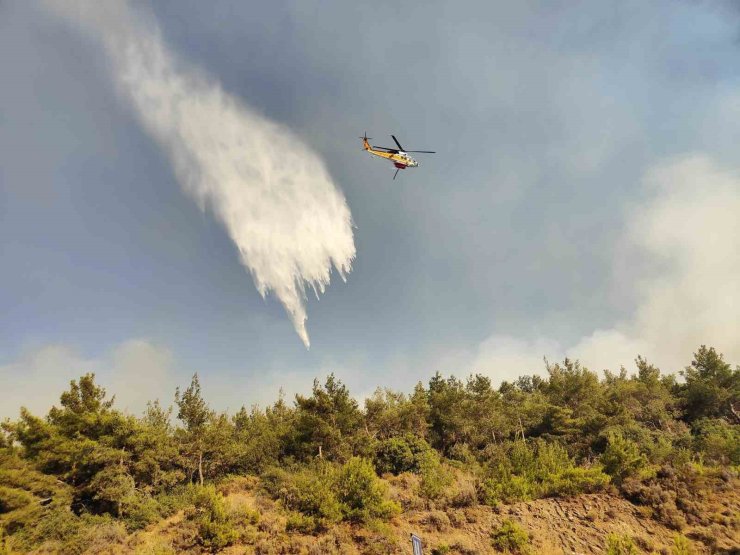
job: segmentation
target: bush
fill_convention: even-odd
[[[438,454],[434,451],[427,451],[420,457],[419,466],[419,473],[421,478],[419,490],[420,494],[428,499],[436,499],[442,496],[446,488],[452,483],[452,478],[449,472],[444,467],[441,462]]]
[[[48,507],[41,511],[34,513],[35,519],[33,525],[27,525],[12,535],[8,543],[11,553],[40,551],[58,553],[66,555],[77,555],[92,549],[106,543],[109,552],[117,544],[121,544],[126,536],[123,524],[114,521],[109,515],[102,516],[86,514],[78,517],[66,507]]]
[[[645,457],[639,451],[637,444],[630,440],[626,439],[619,434],[610,434],[608,440],[607,448],[600,458],[605,472],[611,476],[615,482],[619,484],[627,477],[635,474],[643,468],[644,468],[647,462]]]
[[[223,496],[211,485],[207,485],[198,488],[193,500],[194,508],[187,517],[196,522],[198,531],[198,541],[203,547],[215,551],[225,548],[238,540],[239,534],[235,529]]]
[[[26,491],[8,487],[0,486],[0,514],[6,513],[12,511],[22,508],[34,502],[34,496]]]
[[[494,506],[500,502],[510,502],[557,495],[575,495],[581,493],[598,491],[609,482],[609,477],[598,467],[577,467],[564,448],[556,443],[550,444],[540,441],[526,443],[518,441],[500,446],[494,450],[490,450],[487,469],[478,487],[479,498],[483,503]]]
[[[373,518],[388,518],[400,511],[400,507],[395,503],[387,499],[388,494],[386,484],[378,479],[372,466],[368,460],[354,457],[342,466],[336,478],[336,489],[344,519],[356,522],[366,522]]]
[[[392,437],[379,442],[375,451],[374,464],[378,473],[382,474],[388,472],[397,475],[403,472],[419,473],[424,456],[432,450],[431,446],[423,439],[408,433],[402,436]]]
[[[469,446],[465,443],[456,443],[449,449],[449,458],[454,461],[462,463],[461,467],[474,465],[477,463],[475,455]]]
[[[322,519],[306,515],[300,512],[290,511],[287,517],[286,526],[286,531],[296,531],[305,534],[316,534],[327,529],[325,523]]]
[[[607,555],[638,555],[638,550],[633,541],[629,536],[625,535],[609,534],[607,537]]]
[[[500,502],[509,503],[515,502],[521,500],[528,500],[532,498],[533,484],[527,478],[511,474],[500,470],[499,476],[492,478],[486,478],[480,483],[478,495],[482,503],[491,506],[497,506]]]
[[[740,426],[730,424],[722,419],[703,418],[694,424],[694,449],[704,455],[705,461],[725,465],[731,464],[736,465],[740,464]]]
[[[59,542],[63,542],[78,534],[84,525],[83,521],[66,508],[60,507],[55,509],[44,511],[43,515],[37,521],[35,526],[28,526],[21,535],[21,540],[25,546],[34,546],[46,541]]]
[[[448,505],[459,508],[466,507],[470,507],[476,505],[478,500],[475,481],[473,477],[469,475],[458,473],[451,488],[448,488],[446,496]]]
[[[516,554],[522,554],[529,553],[530,539],[528,533],[516,523],[507,519],[497,528],[491,533],[492,545],[498,551],[510,552]]]
[[[293,519],[292,529],[315,530],[326,528],[328,524],[346,520],[356,522],[365,522],[374,518],[386,519],[400,511],[400,507],[388,499],[387,485],[378,479],[371,463],[366,459],[354,457],[342,466],[324,462],[319,462],[293,473],[278,469],[271,469],[262,476],[262,486],[272,497],[281,501],[286,509],[297,512],[316,521],[308,523],[295,516]]]
[[[674,545],[672,549],[672,555],[692,555],[695,553],[693,549],[689,540],[684,536],[680,534],[676,534],[674,537]]]
[[[169,517],[181,510],[186,508],[192,505],[198,488],[195,484],[188,484],[175,487],[171,491],[159,495],[155,498],[159,507],[159,511],[162,517]]]
[[[570,496],[577,495],[581,493],[591,493],[603,489],[610,481],[609,476],[603,473],[601,468],[591,467],[574,467],[551,476],[544,490],[545,496]]]
[[[157,521],[163,516],[162,509],[156,499],[146,494],[137,492],[129,502],[125,516],[125,520],[126,526],[129,531],[139,530]]]
[[[399,437],[393,437],[382,441],[377,446],[374,460],[377,471],[381,474],[388,472],[397,475],[403,472],[416,470],[415,465],[414,455],[406,441]]]
[[[115,553],[121,551],[126,542],[127,536],[125,527],[122,523],[109,518],[106,518],[97,524],[85,528],[83,533],[76,538],[74,542],[67,542],[65,551],[70,553],[75,552],[93,555],[94,554]]]
[[[296,513],[289,516],[288,530],[298,530],[305,533],[313,533],[327,528],[329,524],[340,521],[342,516],[340,505],[333,488],[335,469],[330,463],[319,463],[313,466],[305,468],[295,473],[290,473],[281,469],[273,468],[265,472],[262,477],[262,487],[274,498],[279,500],[285,508]]]
[[[133,477],[117,465],[106,468],[96,474],[90,482],[88,489],[96,503],[96,509],[102,512],[109,512],[116,516],[125,516],[129,506],[135,503],[135,483]]]
[[[635,478],[627,478],[620,486],[621,493],[633,503],[650,507],[654,512],[655,519],[675,530],[682,530],[687,525],[684,515],[676,506],[677,492],[665,487],[669,485],[651,480],[646,484]],[[682,492],[682,496],[689,497],[689,492]]]

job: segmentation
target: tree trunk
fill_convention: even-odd
[[[204,485],[203,471],[202,466],[203,459],[203,455],[202,451],[199,451],[198,456],[198,473],[200,486]]]
[[[526,442],[524,431],[521,419],[521,417],[518,417],[519,424],[520,428],[520,431],[523,443],[524,442]]]

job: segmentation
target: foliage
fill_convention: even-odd
[[[691,422],[706,417],[712,418],[725,417],[732,418],[737,416],[732,407],[740,404],[740,367],[733,368],[723,360],[723,356],[711,348],[702,345],[696,353],[690,366],[686,367],[682,373],[686,380],[686,384],[681,393],[686,421]]]
[[[290,449],[293,454],[303,459],[314,457],[319,454],[331,460],[341,460],[349,455],[345,439],[353,436],[360,426],[362,417],[355,399],[351,397],[347,388],[332,374],[327,378],[323,388],[316,379],[313,385],[312,395],[308,397],[296,395],[296,406],[295,437]]]
[[[604,467],[604,471],[611,476],[616,483],[620,483],[627,477],[635,474],[644,467],[647,461],[645,457],[640,452],[636,443],[617,434],[610,434],[608,441],[608,445],[605,451],[601,457],[601,462]]]
[[[441,497],[444,492],[446,487],[451,483],[452,477],[441,462],[438,454],[433,451],[427,451],[421,454],[419,464],[419,472],[421,479],[419,491],[420,490],[421,495],[429,499],[435,499]]]
[[[622,494],[633,503],[650,507],[655,519],[662,522],[672,529],[679,531],[686,527],[687,523],[707,525],[711,525],[710,515],[701,505],[707,491],[720,491],[728,487],[726,480],[732,478],[726,470],[716,472],[695,464],[687,464],[679,467],[665,465],[653,473],[635,476],[627,479],[619,486]]]
[[[399,507],[388,499],[387,485],[378,479],[372,465],[368,460],[354,457],[342,466],[337,473],[335,485],[343,519],[355,522],[367,522],[374,518],[386,519],[400,511]]]
[[[312,529],[316,530],[325,529],[329,524],[341,521],[342,515],[340,503],[333,488],[336,477],[336,467],[328,463],[318,463],[293,473],[277,468],[270,469],[263,474],[262,479],[263,488],[274,498],[280,500],[287,509],[297,512],[313,520]]]
[[[420,473],[422,462],[427,453],[431,452],[431,447],[425,440],[406,432],[403,436],[391,437],[381,441],[376,446],[374,459],[375,467],[379,474],[389,472],[395,475],[405,472]]]
[[[426,439],[428,434],[428,423],[430,410],[426,392],[422,384],[418,382],[411,396],[385,389],[377,389],[372,396],[365,401],[365,419],[366,429],[375,437],[382,439],[407,434],[422,439]]]
[[[694,423],[693,429],[694,435],[694,450],[704,455],[704,461],[725,465],[740,465],[740,426],[730,424],[723,419],[702,418]]]
[[[507,519],[502,522],[502,524],[491,532],[492,546],[499,551],[517,554],[524,554],[530,552],[530,541],[529,534],[520,526],[515,522]]]
[[[676,534],[674,537],[674,544],[672,550],[672,555],[693,555],[695,552],[691,545],[690,541],[684,536],[680,534]]]
[[[199,483],[202,487],[204,482],[203,461],[208,443],[209,424],[214,419],[214,415],[201,395],[201,390],[198,375],[194,374],[190,386],[182,393],[177,389],[175,395],[175,401],[179,409],[177,417],[184,423],[184,429],[180,431],[180,442],[184,449],[184,453],[192,462],[191,477],[197,469]]]
[[[228,546],[238,540],[239,534],[235,528],[235,524],[229,512],[223,496],[211,485],[196,488],[193,498],[193,510],[189,513],[188,518],[196,523],[198,532],[198,540],[201,545],[215,552]]]
[[[282,396],[271,406],[264,410],[254,407],[248,412],[243,406],[232,419],[234,428],[231,472],[259,474],[272,465],[277,464],[286,450],[286,446],[291,443],[294,427],[294,413],[286,404]]]
[[[627,535],[608,534],[607,539],[607,555],[638,555],[639,552],[632,538]]]
[[[400,510],[381,475],[402,486],[391,493],[405,507],[466,507],[481,502],[489,504],[598,491],[612,482],[624,496],[676,531],[695,524],[709,527],[717,524],[702,508],[702,492],[732,487],[740,464],[740,368],[731,366],[713,348],[701,346],[683,372],[683,383],[637,356],[635,373],[604,371],[603,378],[571,359],[553,365],[545,360],[546,376],[525,376],[494,388],[489,377],[475,374],[463,379],[435,374],[427,384],[419,383],[408,394],[380,388],[360,406],[343,383],[332,374],[322,383],[315,381],[310,395],[297,395],[291,403],[282,397],[268,407],[243,408],[233,415],[215,413],[205,400],[197,374],[186,388],[175,391],[173,408],[153,401],[141,417],[122,412],[90,373],[72,381],[46,415],[35,415],[22,407],[18,418],[0,423],[0,523],[8,550],[79,553],[89,546],[124,543],[125,535],[185,509],[188,525],[201,548],[216,550],[255,533],[253,514],[231,507],[212,485],[231,475],[256,483],[286,511],[287,529],[315,533],[343,521],[379,527]]]
[[[291,528],[316,531],[326,528],[329,524],[345,520],[355,522],[367,522],[373,519],[387,519],[400,511],[397,504],[389,500],[386,484],[378,479],[371,463],[367,460],[355,457],[342,465],[320,462],[293,473],[274,468],[262,475],[262,487],[273,497],[280,500],[286,508],[304,516],[292,515]]]
[[[500,502],[510,502],[559,495],[574,495],[580,493],[597,491],[607,484],[610,479],[597,467],[577,467],[565,448],[556,443],[547,443],[541,440],[531,442],[517,441],[507,443],[489,451],[486,474],[480,485],[480,497],[483,502],[490,505],[495,505]]]

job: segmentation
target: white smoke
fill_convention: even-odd
[[[221,220],[239,250],[242,263],[248,268],[261,295],[273,291],[286,309],[298,334],[308,349],[309,339],[306,329],[305,288],[307,283],[317,295],[329,284],[332,266],[344,280],[355,254],[350,211],[342,194],[334,184],[322,160],[287,129],[257,114],[223,91],[217,82],[183,63],[167,49],[156,26],[140,18],[124,1],[100,0],[76,0],[46,3],[54,12],[70,19],[101,40],[112,63],[112,74],[147,130],[168,153],[183,189],[204,208],[208,204]]]
[[[665,371],[674,372],[689,364],[694,351],[702,344],[713,346],[732,364],[740,360],[740,205],[740,178],[737,173],[721,167],[706,156],[693,155],[661,164],[650,171],[644,180],[649,196],[642,206],[630,212],[625,223],[624,242],[648,259],[649,264],[628,287],[634,289],[639,305],[630,317],[608,329],[597,329],[569,347],[549,338],[527,341],[494,334],[480,345],[472,366],[476,370],[487,372],[501,379],[513,379],[522,373],[542,369],[542,354],[554,362],[566,356],[580,360],[592,370],[617,369],[621,364],[628,368],[639,353]],[[614,265],[614,285],[629,275],[623,259],[619,256]]]

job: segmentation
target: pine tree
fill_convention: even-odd
[[[200,486],[204,484],[203,462],[208,423],[214,415],[202,397],[199,379],[197,373],[192,378],[190,386],[182,393],[177,388],[175,396],[175,401],[179,409],[177,417],[184,423],[184,434],[183,442],[188,456],[194,457],[197,465],[198,479]]]

